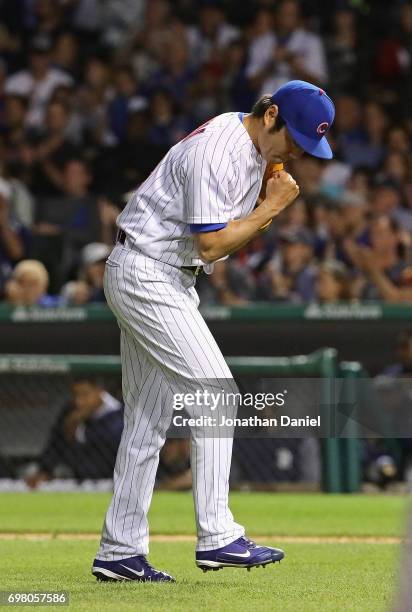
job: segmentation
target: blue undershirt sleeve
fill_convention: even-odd
[[[191,233],[200,233],[205,232],[218,231],[224,228],[228,224],[224,223],[214,223],[210,224],[191,224],[189,225]]]

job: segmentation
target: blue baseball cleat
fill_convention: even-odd
[[[175,582],[175,578],[164,572],[156,570],[150,565],[145,556],[140,555],[115,561],[106,561],[95,559],[92,568],[92,574],[96,577],[98,581],[129,581],[152,582]]]
[[[241,537],[230,544],[218,549],[207,551],[200,551],[196,552],[196,565],[204,571],[217,570],[226,567],[246,568],[249,570],[253,567],[264,567],[268,564],[280,561],[284,558],[285,554],[281,549],[278,549],[259,545],[245,537]]]

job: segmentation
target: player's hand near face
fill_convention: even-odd
[[[299,188],[292,176],[285,171],[276,172],[267,182],[265,198],[253,212],[241,219],[230,221],[225,228],[218,231],[195,234],[195,238],[200,258],[206,263],[211,263],[236,251],[249,241],[271,222],[271,220],[281,212],[296,199],[299,193]]]
[[[290,174],[284,171],[276,173],[268,180],[266,188],[266,196],[263,204],[267,203],[266,206],[273,212],[272,217],[277,215],[296,199],[299,194],[299,188],[296,182]]]

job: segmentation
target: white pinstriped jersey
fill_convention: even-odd
[[[196,250],[194,238],[190,231],[189,224],[223,223],[246,216],[255,206],[262,183],[266,162],[258,152],[237,113],[232,112],[219,115],[173,146],[151,174],[132,195],[129,201],[117,220],[117,225],[125,231],[134,248],[148,256],[177,267],[203,264]]]

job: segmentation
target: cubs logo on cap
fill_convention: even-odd
[[[322,135],[326,133],[329,127],[329,123],[327,122],[323,122],[319,124],[317,128],[317,133]]]
[[[294,80],[288,82],[277,90],[272,96],[272,100],[278,107],[280,115],[283,119],[290,134],[294,140],[303,150],[312,155],[321,158],[330,159],[334,156],[325,135],[332,124],[335,116],[335,106],[325,91],[310,83],[299,80]]]

